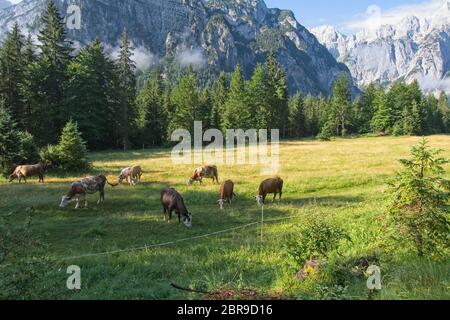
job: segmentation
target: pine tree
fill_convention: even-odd
[[[171,122],[169,128],[168,136],[169,140],[174,131],[180,129],[185,129],[192,133],[194,132],[194,122],[201,119],[199,104],[199,97],[198,80],[196,75],[190,67],[186,74],[181,77],[175,87],[173,88],[171,96],[171,102],[174,107],[174,111],[171,117]]]
[[[250,111],[246,91],[246,84],[239,65],[235,69],[231,77],[230,89],[228,95],[223,116],[222,127],[223,131],[230,129],[242,129],[246,130],[251,128],[252,120],[252,115]]]
[[[349,78],[346,74],[342,74],[335,82],[333,87],[333,91],[331,104],[333,111],[334,120],[336,124],[337,128],[337,134],[344,136],[348,134],[348,127],[351,117],[351,93],[350,82]]]
[[[249,107],[254,115],[251,127],[257,129],[266,129],[270,128],[271,120],[271,113],[270,98],[268,95],[268,88],[264,69],[262,65],[258,65],[255,69],[252,77],[248,83],[248,88],[247,88],[249,103]]]
[[[289,108],[288,109],[289,96],[287,84],[286,74],[277,60],[273,52],[271,52],[267,59],[266,65],[267,87],[271,112],[269,127],[271,129],[280,129],[281,135],[282,137],[286,136],[288,126]]]
[[[54,0],[49,0],[45,11],[41,20],[42,27],[38,35],[40,54],[38,65],[38,70],[35,70],[35,75],[39,80],[38,91],[40,96],[35,99],[39,103],[36,107],[35,113],[40,115],[39,124],[40,127],[38,139],[49,143],[53,142],[65,121],[62,117],[61,112],[61,107],[63,99],[63,89],[66,79],[66,72],[70,57],[71,51],[70,44],[66,39],[66,34],[64,20],[60,15]]]
[[[359,133],[364,134],[369,133],[371,130],[370,123],[373,117],[374,113],[374,101],[376,93],[376,89],[375,85],[371,82],[364,90],[362,94],[359,98],[355,100],[354,106],[355,120],[355,124]]]
[[[64,117],[72,119],[77,123],[80,131],[86,136],[89,148],[99,149],[112,146],[112,142],[107,140],[111,134],[109,128],[111,124],[109,117],[114,110],[110,110],[111,104],[111,95],[114,88],[111,78],[114,71],[113,64],[106,56],[99,40],[95,40],[92,44],[85,46],[73,60],[69,63],[67,74],[68,79],[65,89],[65,95],[63,109]]]
[[[18,161],[22,152],[20,141],[20,132],[18,131],[16,122],[12,118],[7,108],[4,107],[4,102],[0,99],[0,162],[4,173],[9,173],[12,165]]]
[[[373,117],[371,121],[371,129],[373,133],[380,134],[386,134],[390,132],[392,128],[393,121],[390,107],[388,103],[387,95],[383,88],[377,90],[374,100],[374,108],[375,112]]]
[[[33,71],[36,67],[37,58],[35,52],[34,46],[31,35],[28,35],[24,47],[22,57],[22,61],[23,71],[22,78],[20,86],[20,93],[22,101],[22,106],[23,106],[21,119],[23,120],[23,127],[27,132],[32,132],[33,114],[33,107],[35,104],[36,91],[35,90],[37,80],[33,76]]]
[[[133,56],[131,44],[127,31],[124,31],[121,38],[121,42],[119,56],[117,63],[118,75],[120,87],[120,103],[121,113],[120,117],[121,137],[124,150],[128,150],[130,147],[130,131],[136,115],[135,99],[136,97],[136,82],[135,71],[136,67],[134,61],[130,58]]]
[[[306,121],[304,107],[304,102],[301,93],[298,93],[292,97],[289,104],[290,114],[290,137],[295,138],[300,138],[306,136]]]
[[[137,98],[138,120],[138,128],[140,129],[143,143],[152,146],[160,146],[166,141],[167,125],[167,110],[165,110],[163,100],[164,99],[159,70],[155,70],[152,74],[150,78],[146,80],[144,85]]]
[[[441,92],[441,93],[439,98],[438,107],[442,115],[443,131],[446,133],[450,133],[450,105],[447,96],[445,92]]]
[[[450,232],[450,224],[448,218],[448,204],[450,197],[448,190],[450,181],[443,179],[445,173],[444,166],[449,161],[440,156],[441,151],[430,148],[427,140],[423,139],[420,143],[412,148],[411,159],[404,159],[400,161],[404,168],[390,183],[390,197],[389,210],[399,234],[405,234],[415,245],[419,256],[438,253],[448,246],[448,236]]]
[[[222,118],[225,107],[225,104],[227,100],[228,89],[227,78],[225,72],[221,72],[219,77],[214,83],[212,87],[211,98],[212,107],[211,114],[210,122],[212,128],[219,129],[221,128]]]
[[[60,141],[57,147],[59,156],[60,163],[64,169],[69,170],[83,170],[88,169],[90,165],[88,160],[87,153],[86,143],[83,139],[78,129],[77,123],[71,120],[70,120],[63,129],[61,136]]]
[[[22,54],[21,52],[23,44],[18,24],[16,22],[11,31],[6,34],[6,38],[0,51],[0,99],[2,98],[6,107],[10,110],[11,116],[15,119],[22,119],[21,115],[23,110],[20,87],[23,74]],[[22,128],[24,125],[21,121],[18,125]]]

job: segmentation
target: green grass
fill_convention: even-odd
[[[324,270],[325,276],[310,279],[302,283],[296,280],[296,273],[301,267],[293,265],[286,253],[284,245],[297,226],[314,217],[326,219],[332,218],[349,232],[353,241],[342,245],[339,256],[330,259],[330,267],[342,265],[351,260],[377,255],[383,274],[383,291],[374,297],[382,299],[450,299],[449,255],[441,261],[431,261],[414,257],[414,249],[405,244],[396,245],[389,242],[383,200],[386,179],[400,168],[397,160],[408,156],[410,147],[420,140],[414,137],[385,137],[381,138],[341,139],[330,142],[303,141],[284,142],[281,147],[281,176],[285,181],[284,199],[280,205],[267,205],[265,211],[266,219],[291,218],[265,224],[263,243],[260,238],[260,226],[255,226],[203,239],[188,240],[166,247],[70,259],[66,257],[128,249],[194,237],[259,221],[260,211],[254,198],[258,185],[265,177],[260,176],[260,168],[248,166],[219,166],[220,180],[231,179],[235,182],[238,198],[233,207],[221,212],[217,207],[218,186],[208,181],[201,186],[186,187],[186,182],[195,166],[172,166],[169,150],[149,150],[138,152],[104,152],[91,154],[96,172],[106,173],[111,182],[123,167],[138,164],[144,169],[143,183],[133,188],[126,186],[106,189],[106,204],[96,206],[97,195],[89,197],[90,208],[78,210],[71,208],[62,210],[58,207],[61,197],[67,192],[71,182],[81,178],[72,176],[60,177],[49,175],[45,185],[39,185],[34,181],[27,185],[7,184],[5,180],[0,180],[0,215],[10,214],[13,226],[21,226],[26,216],[26,209],[31,207],[35,210],[31,233],[46,246],[38,251],[34,247],[25,252],[27,256],[45,255],[49,262],[45,264],[45,270],[32,270],[38,274],[31,281],[31,288],[40,293],[37,298],[56,297],[67,299],[202,299],[202,295],[178,291],[170,287],[170,283],[213,292],[224,288],[241,289],[255,289],[269,296],[310,299],[330,297],[323,294],[323,287],[335,294],[334,284],[346,286],[345,293],[337,293],[336,298],[367,299],[366,277],[355,275],[346,270],[337,272]],[[176,187],[184,196],[189,209],[194,215],[194,227],[189,231],[175,221],[170,224],[163,221],[162,209],[159,201],[160,189],[167,186]],[[80,266],[82,271],[82,290],[76,293],[65,289],[67,267],[74,264]],[[435,136],[430,138],[431,146],[444,149],[444,155],[450,159],[450,136]]]

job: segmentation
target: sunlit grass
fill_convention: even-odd
[[[313,293],[315,284],[299,283],[295,277],[296,271],[288,261],[284,248],[285,241],[297,225],[314,217],[332,218],[350,233],[353,242],[344,245],[341,252],[344,258],[364,256],[377,251],[385,240],[385,217],[383,199],[386,178],[392,175],[400,168],[398,159],[408,156],[410,147],[421,139],[416,137],[387,137],[379,138],[341,139],[329,142],[307,141],[290,141],[282,143],[280,156],[281,168],[279,175],[286,181],[282,204],[267,205],[265,209],[266,219],[295,217],[265,224],[263,243],[260,239],[260,226],[255,226],[209,238],[182,242],[167,247],[94,257],[64,260],[69,257],[145,246],[202,235],[259,221],[261,212],[254,199],[259,183],[266,177],[260,176],[260,166],[219,166],[220,180],[231,179],[235,182],[238,198],[231,208],[221,212],[217,205],[219,187],[206,180],[203,185],[187,186],[186,182],[196,165],[172,166],[169,150],[149,150],[130,152],[101,152],[90,154],[96,173],[105,173],[112,183],[121,169],[138,163],[145,173],[141,184],[135,187],[123,186],[106,189],[106,204],[96,206],[97,196],[89,196],[90,208],[85,210],[59,210],[58,204],[72,182],[81,177],[70,175],[61,178],[51,172],[44,186],[32,181],[27,185],[7,184],[5,180],[0,181],[0,214],[12,214],[12,222],[18,225],[24,222],[26,208],[33,207],[35,211],[33,233],[44,243],[48,244],[47,252],[49,257],[55,260],[55,270],[48,277],[61,283],[61,293],[63,298],[146,298],[198,298],[202,296],[176,291],[169,286],[171,282],[211,291],[226,287],[243,288],[254,288],[295,298]],[[385,288],[379,297],[393,299],[441,299],[450,298],[448,291],[448,258],[445,264],[415,260],[405,248],[383,265]],[[175,221],[170,224],[163,221],[162,209],[159,201],[161,187],[173,186],[183,194],[190,211],[194,214],[194,229],[188,230]],[[76,293],[65,290],[65,267],[77,263],[82,269],[83,289]],[[356,299],[367,299],[364,277],[349,282],[349,294]],[[432,147],[444,149],[444,155],[450,159],[450,136],[434,136],[429,138]],[[45,286],[44,282],[35,286]]]

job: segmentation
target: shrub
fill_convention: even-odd
[[[73,171],[78,171],[85,170],[90,168],[90,164],[87,158],[87,153],[86,142],[82,139],[81,134],[78,130],[77,124],[70,120],[66,125],[62,132],[59,144],[55,146],[54,145],[50,145],[40,151],[40,159],[44,162],[48,161],[55,167],[60,167],[66,170]]]
[[[442,177],[445,172],[443,166],[449,160],[440,157],[441,151],[430,148],[425,138],[417,145],[411,148],[411,159],[404,159],[400,161],[404,168],[389,184],[389,212],[398,234],[403,235],[414,242],[419,256],[427,254],[439,254],[442,247],[448,247],[450,240],[449,204],[450,192],[450,182]]]
[[[59,150],[58,146],[50,145],[48,145],[48,146],[40,150],[39,156],[42,162],[47,162],[51,163],[53,167],[59,167],[61,166],[61,162]]]
[[[298,235],[293,237],[288,244],[288,253],[299,265],[303,265],[308,260],[319,260],[325,258],[327,258],[329,253],[338,249],[342,240],[350,240],[350,239],[346,232],[342,229],[329,223],[321,221],[312,221],[301,227],[298,231]]]

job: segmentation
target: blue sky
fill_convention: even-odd
[[[298,21],[303,25],[309,28],[327,24],[337,26],[343,26],[349,22],[362,18],[370,6],[376,5],[383,11],[387,11],[394,10],[400,6],[409,6],[429,2],[425,0],[266,0],[268,7],[277,7],[283,9],[291,9],[295,14]]]

